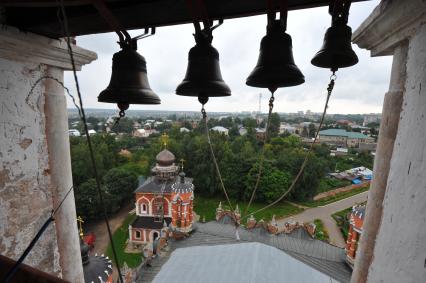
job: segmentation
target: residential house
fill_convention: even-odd
[[[318,137],[319,141],[329,144],[349,147],[353,148],[355,147],[359,147],[359,143],[373,143],[375,138],[370,137],[358,132],[348,132],[343,129],[328,129],[319,132],[319,136]]]

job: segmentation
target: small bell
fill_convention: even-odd
[[[176,94],[184,96],[196,96],[202,105],[207,102],[209,97],[231,96],[231,90],[222,78],[219,62],[219,53],[211,44],[213,38],[210,30],[206,31],[200,31],[196,32],[195,37],[196,45],[189,50],[188,63],[186,74],[184,80],[180,83],[176,89]]]
[[[352,66],[358,63],[358,58],[351,46],[351,40],[352,32],[350,27],[346,25],[334,25],[328,29],[325,35],[323,45],[320,51],[319,50],[311,61],[311,63],[315,66],[323,68],[328,68],[334,71],[341,68]]]
[[[99,94],[98,99],[99,102],[116,103],[120,105],[120,109],[128,108],[129,104],[160,104],[161,100],[151,89],[148,81],[146,63],[145,59],[139,53],[128,46],[125,46],[122,50],[114,54],[113,59],[112,73],[110,82],[107,88]]]
[[[246,84],[254,87],[267,88],[271,90],[276,90],[276,88],[294,86],[304,83],[304,76],[295,64],[292,51],[292,41],[291,36],[287,34],[281,20],[274,20],[268,24],[266,36],[261,40],[260,53],[256,67],[254,69],[246,80]]]
[[[335,72],[338,68],[342,68],[352,66],[358,63],[358,58],[352,48],[351,44],[352,30],[347,24],[349,12],[350,3],[331,3],[329,10],[332,17],[332,26],[327,29],[321,49],[316,54],[310,62],[315,66],[323,68],[328,68]]]

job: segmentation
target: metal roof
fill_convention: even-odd
[[[137,216],[137,217],[131,224],[132,228],[154,229],[162,229],[164,225],[164,221],[165,221],[167,226],[171,223],[172,219],[169,217],[165,217],[160,221],[156,221],[156,217],[152,216]]]
[[[108,32],[114,31],[94,7],[93,3],[104,3],[117,20],[121,27],[127,30],[180,24],[187,23],[192,23],[193,19],[187,8],[187,0],[141,0],[137,1],[129,0],[63,0],[66,8],[70,35],[74,36]],[[20,28],[24,30],[54,38],[59,38],[64,36],[57,16],[59,1],[55,0],[2,0],[0,4],[5,16],[2,23]],[[252,16],[266,13],[267,0],[203,0],[210,20],[225,19]],[[288,10],[302,9],[314,7],[325,6],[329,4],[330,0],[288,0]],[[274,8],[278,11],[278,0]],[[353,2],[364,1],[366,0],[353,0]]]
[[[193,179],[186,177],[184,183],[180,183],[180,177],[176,177],[172,180],[167,180],[165,181],[158,179],[154,176],[150,176],[145,182],[134,191],[134,193],[163,193],[170,194],[173,190],[172,185],[174,185],[176,193],[181,193],[193,191],[193,187],[192,183]]]
[[[347,132],[346,130],[342,129],[329,129],[321,131],[319,133],[320,136],[341,136],[350,138],[365,139],[370,137],[358,132]]]
[[[338,282],[327,275],[309,266],[274,247],[269,246],[261,243],[251,242],[243,242],[235,244],[230,244],[211,246],[199,246],[177,249],[172,253],[170,258],[161,269],[154,279],[153,283],[168,282],[176,282],[199,283],[197,282],[213,283],[220,282],[225,283],[244,282],[248,283],[275,282],[297,283],[301,282],[322,283]]]
[[[242,228],[239,229],[239,233],[240,241],[237,241],[235,235],[235,225],[222,224],[215,222],[209,222],[207,223],[195,223],[193,227],[194,231],[189,238],[179,241],[171,241],[170,246],[172,251],[179,248],[209,245],[217,245],[244,242],[256,242],[275,247],[296,259],[302,262],[340,282],[349,282],[352,272],[345,262],[345,255],[344,250],[321,241],[314,239],[303,239],[286,235],[285,234],[277,236],[264,233],[253,233]],[[143,276],[135,281],[139,283],[146,282],[151,282],[169,257],[158,257],[151,263],[153,267],[142,267],[141,274]]]

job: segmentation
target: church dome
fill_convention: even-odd
[[[175,160],[175,158],[174,154],[166,149],[165,149],[158,154],[157,153],[156,159],[157,163],[161,166],[169,166],[173,164]]]

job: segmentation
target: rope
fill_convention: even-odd
[[[25,100],[28,105],[31,94],[32,95],[35,88],[43,79],[50,79],[56,82],[60,85],[61,85],[63,89],[67,92],[68,96],[71,98],[74,105],[77,108],[80,119],[81,119],[81,112],[80,108],[77,104],[73,95],[71,95],[70,90],[58,79],[52,76],[46,75],[44,75],[37,79],[32,86]]]
[[[111,230],[108,219],[107,211],[105,206],[101,188],[101,184],[99,176],[97,170],[95,158],[86,120],[79,83],[77,75],[73,53],[68,30],[68,25],[67,18],[64,5],[63,0],[60,0],[60,8],[63,20],[58,15],[58,19],[64,31],[65,36],[71,63],[77,92],[79,100],[83,123],[90,155],[93,170],[96,182],[100,205],[102,206],[104,219],[107,227],[108,234],[112,249],[115,263],[117,267],[119,280],[122,283],[123,281],[117,254],[114,243]]]
[[[298,172],[287,191],[284,192],[278,199],[271,203],[263,207],[252,213],[250,214],[252,215],[256,214],[264,210],[273,206],[278,203],[291,192],[302,174],[312,151],[319,134],[319,130],[320,130],[323,124],[328,106],[329,100],[332,93],[332,91],[334,87],[335,81],[337,77],[334,72],[330,78],[330,81],[327,88],[327,95],[325,104],[323,112],[321,118],[318,130],[315,135],[314,139],[310,146],[310,147]],[[247,215],[243,216],[241,220],[247,217]]]
[[[247,215],[247,213],[251,205],[260,182],[261,177],[263,170],[264,161],[265,157],[266,145],[268,138],[269,129],[270,125],[270,121],[274,104],[274,100],[275,100],[274,96],[274,92],[272,92],[269,102],[269,110],[264,139],[259,165],[259,168],[255,185],[254,189],[252,193],[248,204],[245,210],[244,215]]]
[[[204,108],[204,104],[203,104],[201,112],[205,123],[205,127],[207,139],[209,146],[210,151],[215,167],[216,172],[219,178],[221,187],[225,196],[231,211],[234,213],[235,220],[236,220],[235,213],[232,206],[230,199],[227,193],[227,191],[224,185],[220,170],[214,152],[210,137],[207,120],[207,114]]]
[[[9,271],[1,282],[4,283],[8,283],[13,277],[18,270],[20,266],[30,252],[38,241],[42,235],[46,230],[50,224],[50,223],[54,221],[54,216],[69,195],[73,188],[73,186],[72,185],[56,208],[52,210],[50,215],[43,225],[39,230],[25,250]],[[31,90],[32,91],[33,87]]]

